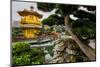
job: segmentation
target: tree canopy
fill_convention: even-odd
[[[44,3],[38,3],[38,9],[42,10],[43,11],[49,11],[49,12],[53,10],[53,9],[57,9],[55,12],[55,14],[51,15],[47,18],[42,21],[43,24],[46,25],[44,24],[51,26],[57,24],[55,25],[59,25],[63,24],[64,26],[64,16],[68,15],[68,17],[71,13],[72,14],[76,17],[78,17],[78,20],[71,20],[71,19],[69,16],[71,23],[70,24],[77,35],[79,35],[82,39],[82,37],[86,37],[92,39],[90,38],[95,38],[96,34],[96,13],[87,12],[87,11],[77,9],[80,7],[83,7],[87,9],[89,11],[96,11],[96,7],[94,6],[89,6],[85,5],[87,6],[83,5],[71,5],[67,4],[69,5],[63,4],[58,4]],[[44,8],[45,6],[45,10]]]
[[[47,18],[42,21],[43,24],[46,25],[52,26],[53,25],[64,25],[64,23],[63,18],[57,15],[58,14],[54,14],[52,15],[51,15]]]

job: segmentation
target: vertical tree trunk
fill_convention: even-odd
[[[65,20],[66,31],[68,31],[68,32],[72,37],[72,38],[78,45],[85,55],[91,60],[95,60],[95,51],[87,45],[82,42],[76,35],[75,32],[74,34],[69,23],[69,16],[65,16],[64,20]]]

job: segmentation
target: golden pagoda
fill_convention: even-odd
[[[31,8],[30,6],[31,10],[24,9],[23,11],[18,11],[18,14],[21,16],[20,25],[22,29],[23,35],[25,38],[35,38],[39,35],[37,35],[40,31],[41,26],[42,27],[41,21],[40,23],[40,19],[42,18],[42,15],[33,10],[33,9],[32,5]]]

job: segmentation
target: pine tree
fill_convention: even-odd
[[[96,35],[96,30],[95,32],[96,28],[96,19],[95,21],[96,17],[96,13],[87,12],[82,10],[77,9],[81,6],[87,8],[88,11],[92,11],[96,12],[96,8],[95,6],[91,6],[77,5],[71,5],[59,4],[55,4],[55,7],[52,7],[44,6],[48,9],[50,9],[50,11],[54,9],[58,9],[56,11],[56,15],[61,15],[59,16],[63,19],[58,19],[59,21],[64,22],[66,32],[70,33],[68,34],[71,35],[73,40],[77,43],[77,47],[78,45],[79,47],[84,54],[86,55],[89,60],[95,60],[95,50],[93,50],[90,46],[89,48],[87,40],[92,38],[95,39]],[[76,20],[71,20],[70,15],[71,14],[72,14],[77,17],[79,18],[79,19],[75,21]],[[51,21],[50,18],[47,18],[48,22],[47,23]],[[50,26],[51,26],[54,24],[52,23]],[[56,22],[55,20],[52,22]],[[53,4],[48,5],[50,6]],[[45,5],[47,5],[46,3]],[[43,7],[42,5],[41,7]],[[85,36],[85,40],[84,38]],[[44,12],[44,9],[43,10]]]

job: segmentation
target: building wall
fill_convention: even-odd
[[[39,17],[32,15],[27,15],[29,16],[25,16],[21,18],[21,24],[25,25],[24,24],[26,25],[29,24],[33,24],[33,26],[36,25],[41,25],[41,23]],[[25,38],[35,38],[39,35],[36,34],[38,34],[40,30],[35,28],[25,28],[24,30],[23,28],[23,33]]]
[[[38,29],[24,29],[23,31],[25,39],[26,38],[36,38],[38,35],[40,30]]]
[[[39,17],[32,15],[27,15],[29,16],[25,16],[21,18],[21,24],[30,24],[41,25]]]

